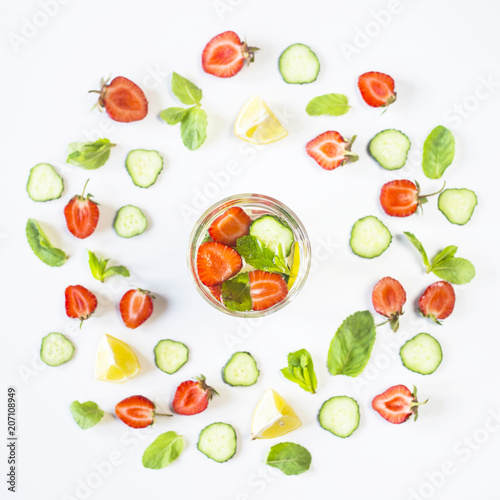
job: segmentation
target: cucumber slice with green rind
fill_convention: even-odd
[[[154,349],[155,361],[156,366],[165,373],[170,374],[176,373],[188,360],[189,356],[189,350],[187,346],[180,342],[168,339],[165,339],[158,342]]]
[[[136,149],[129,152],[126,159],[126,168],[135,185],[142,188],[147,188],[154,184],[156,181],[163,168],[163,158],[158,152],[154,150]]]
[[[62,334],[60,333],[53,332],[50,333],[42,339],[40,354],[41,360],[48,365],[53,367],[58,366],[69,361],[73,356],[75,348],[71,341]]]
[[[390,246],[392,239],[392,235],[386,226],[377,218],[373,216],[368,216],[358,220],[354,225],[351,232],[350,245],[353,252],[357,255],[364,258],[374,258],[379,256]]]
[[[464,188],[459,189],[445,189],[440,195],[438,201],[438,208],[452,224],[465,225],[470,219],[478,202],[477,197],[474,191]]]
[[[443,357],[441,347],[438,341],[433,337],[426,333],[420,333],[405,343],[400,350],[400,356],[405,367],[414,372],[426,375],[431,374],[440,366]]]
[[[31,169],[26,189],[31,199],[38,202],[44,202],[60,198],[64,189],[64,183],[62,178],[56,171],[52,165],[45,163],[41,163],[36,165]]]
[[[260,373],[255,360],[249,352],[237,352],[231,356],[231,357],[222,370],[222,378],[225,383],[231,386],[243,386],[245,387],[254,385],[257,381]]]
[[[209,458],[217,462],[222,463],[233,457],[236,452],[237,446],[237,440],[236,433],[233,427],[227,423],[217,422],[206,426],[200,433],[197,448]]]
[[[118,235],[124,238],[130,238],[143,233],[146,229],[148,225],[147,218],[138,207],[131,205],[127,205],[120,208],[117,212],[114,222],[114,229]]]
[[[337,396],[331,398],[324,403],[319,411],[318,418],[320,424],[322,428],[341,438],[346,438],[352,435],[354,431],[358,428],[360,419],[359,406],[357,402],[353,398],[346,396]]]
[[[291,252],[292,247],[295,240],[293,233],[289,225],[283,220],[273,215],[267,214],[255,219],[250,226],[249,234],[256,237],[273,252],[278,255],[278,249],[279,245],[283,246],[284,255],[288,256]]]
[[[320,63],[315,53],[306,45],[301,43],[297,43],[291,45],[284,50],[280,56],[279,61],[279,70],[285,82],[291,84],[303,84],[315,81],[320,70]]]
[[[405,165],[411,145],[410,141],[406,135],[400,131],[393,129],[388,129],[380,132],[372,138],[369,144],[369,151],[372,157],[384,168],[388,170],[396,170],[401,168]]]

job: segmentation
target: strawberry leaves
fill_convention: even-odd
[[[124,277],[129,277],[130,275],[128,269],[124,266],[113,266],[108,268],[107,264],[110,259],[98,259],[96,255],[92,251],[88,250],[89,258],[89,266],[93,277],[99,281],[104,282],[106,278],[115,275],[120,275]]]

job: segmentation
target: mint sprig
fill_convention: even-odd
[[[130,273],[126,267],[121,265],[117,266],[107,267],[107,264],[110,259],[99,259],[92,251],[88,250],[89,260],[89,266],[92,274],[94,278],[102,282],[107,278],[114,275],[120,275],[124,277],[129,277]]]
[[[103,418],[104,414],[103,410],[99,408],[97,404],[91,401],[81,403],[75,400],[70,406],[70,410],[73,418],[79,427],[84,430],[88,429],[96,425]]]
[[[279,469],[286,475],[299,475],[309,470],[312,459],[310,452],[302,446],[295,443],[285,442],[272,446],[266,459],[266,464]]]
[[[237,240],[236,250],[245,261],[248,264],[259,270],[275,273],[290,274],[290,270],[287,264],[282,245],[279,245],[277,255],[258,238],[250,235],[246,235]]]
[[[179,457],[184,448],[184,438],[173,431],[168,431],[158,436],[153,442],[145,451],[142,458],[142,463],[144,467],[151,469],[161,469],[169,465]]]
[[[297,384],[306,391],[314,394],[316,392],[317,382],[312,359],[310,353],[305,349],[302,349],[288,354],[288,366],[280,371],[289,380]]]
[[[65,162],[89,170],[93,170],[101,167],[106,163],[109,158],[111,149],[117,145],[111,143],[106,137],[89,143],[79,142],[70,143],[68,147],[68,156]]]
[[[348,106],[348,98],[342,94],[330,93],[313,98],[307,105],[306,112],[311,116],[327,115],[336,116],[340,116],[346,114],[352,106]]]
[[[26,234],[29,245],[36,256],[44,263],[52,267],[58,267],[64,264],[68,257],[64,251],[54,247],[43,230],[42,228],[36,220],[29,218],[26,227]]]
[[[423,148],[422,165],[424,173],[429,179],[439,179],[444,173],[444,172],[453,161],[455,152],[455,140],[451,131],[443,126],[439,125],[433,129],[425,141]]]

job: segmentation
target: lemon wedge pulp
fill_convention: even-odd
[[[290,290],[295,282],[299,272],[300,266],[300,251],[298,242],[294,242],[293,255],[292,265],[290,270],[290,274],[288,282],[288,289]]]
[[[235,126],[235,135],[241,139],[251,143],[260,145],[274,142],[285,137],[288,133],[266,104],[257,96],[253,96],[244,106],[237,118]]]
[[[140,369],[138,358],[132,349],[125,343],[109,335],[105,334],[99,345],[95,365],[95,377],[99,380],[116,383],[122,383],[133,377],[139,373]]]
[[[285,399],[272,389],[268,389],[265,393],[254,412],[251,431],[251,435],[252,439],[266,439],[278,437],[288,433],[303,425],[295,412]]]

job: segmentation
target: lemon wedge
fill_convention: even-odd
[[[248,142],[259,145],[268,144],[279,140],[286,136],[288,133],[266,104],[257,96],[253,96],[245,105],[238,115],[235,126],[235,133],[237,137]]]
[[[293,248],[293,258],[288,283],[288,289],[291,289],[298,275],[300,267],[300,254],[299,245],[296,241]]]
[[[132,349],[125,343],[109,335],[105,334],[100,343],[96,357],[95,368],[95,377],[99,380],[115,383],[122,383],[133,377],[139,373],[140,369],[138,358]]]
[[[251,435],[252,439],[266,439],[278,437],[288,433],[303,425],[295,412],[285,399],[272,389],[268,389],[265,393],[254,412],[251,431]]]

